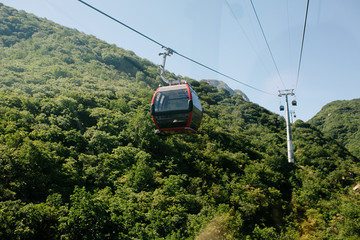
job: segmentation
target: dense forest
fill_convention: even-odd
[[[321,111],[314,116],[309,122],[310,123],[315,126],[324,133],[337,140],[347,148],[351,153],[360,158],[360,99],[349,100],[335,101],[330,103],[323,107]]]
[[[74,30],[0,4],[0,221],[0,239],[248,239],[360,239],[360,193],[354,188],[360,181],[359,159],[348,151],[341,143],[308,123],[298,120],[292,125],[296,164],[288,164],[287,159],[285,122],[282,117],[225,90],[215,88],[204,81],[187,80],[198,94],[204,109],[203,122],[197,134],[189,135],[159,136],[154,134],[155,127],[150,116],[151,97],[160,81],[158,67],[149,61],[139,58],[135,54]],[[168,72],[167,76],[175,78],[180,77]]]

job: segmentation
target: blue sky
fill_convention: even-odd
[[[307,121],[312,117],[326,104],[335,100],[348,100],[360,97],[360,33],[359,29],[360,17],[360,0],[310,0],[309,11],[300,75],[296,85],[302,33],[306,7],[306,0],[252,0],[257,12],[280,74],[279,76],[258,25],[250,0],[153,0],[104,0],[100,1],[88,0],[90,4],[168,47],[184,55],[258,89],[271,93],[267,94],[254,90],[206,69],[175,55],[167,58],[166,69],[176,74],[197,80],[206,79],[217,79],[226,82],[231,88],[242,90],[252,101],[276,113],[285,114],[279,111],[279,105],[284,103],[284,99],[277,96],[278,90],[295,89],[298,106],[293,108],[298,118]],[[156,64],[161,64],[161,58],[157,55],[162,51],[161,47],[87,7],[76,0],[0,0],[3,4],[44,17],[55,22],[95,36],[107,42],[132,51],[138,56],[149,60]]]

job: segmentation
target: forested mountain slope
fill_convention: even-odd
[[[86,35],[0,4],[0,79],[0,239],[276,239],[359,239],[360,201],[354,187],[360,180],[359,160],[336,142],[308,124],[297,120],[293,127],[296,165],[287,164],[285,123],[282,118],[253,103],[244,101],[240,95],[233,95],[202,82],[187,79],[201,98],[204,111],[203,122],[198,134],[161,137],[153,134],[155,128],[149,112],[151,97],[160,81],[156,65],[129,52]]]
[[[324,133],[330,136],[346,146],[349,150],[352,153],[358,157],[360,157],[360,99],[355,99],[351,100],[335,101],[324,106],[319,113],[318,113],[308,122],[315,126]]]
[[[219,89],[224,89],[226,90],[232,95],[238,94],[242,96],[242,98],[246,101],[250,101],[248,97],[241,91],[237,89],[234,90],[230,88],[227,84],[222,81],[211,79],[205,79],[201,80],[204,81],[208,83],[209,85],[217,87]]]

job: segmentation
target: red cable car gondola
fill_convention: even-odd
[[[164,135],[181,134],[191,134],[196,132],[200,125],[202,118],[202,109],[200,101],[197,95],[187,82],[176,85],[162,86],[158,88],[153,96],[151,104],[151,115],[157,129],[155,133]]]

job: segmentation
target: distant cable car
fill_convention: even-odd
[[[202,109],[200,101],[196,93],[186,81],[177,85],[161,86],[158,88],[153,96],[151,104],[151,115],[157,129],[155,133],[163,135],[184,134],[191,134],[196,132],[200,125],[202,118]]]
[[[297,101],[296,100],[292,100],[292,106],[297,106]]]
[[[280,105],[280,111],[284,111],[284,106],[282,105]]]

